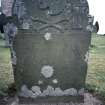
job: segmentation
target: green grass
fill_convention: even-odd
[[[87,84],[87,85],[89,89],[95,89],[93,90],[97,91],[105,96],[105,36],[101,36],[93,35],[92,38],[92,44],[91,42],[92,47],[90,49],[90,54],[89,65],[88,69],[87,82],[86,80]],[[8,48],[5,48],[3,47],[4,43],[1,39],[0,41],[0,90],[6,88],[8,84],[12,83],[13,81],[13,73],[10,60],[10,52]]]
[[[10,50],[9,49],[4,47],[4,41],[0,39],[0,90],[3,89],[4,89],[8,86],[7,85],[13,82],[13,75],[12,68],[10,60]]]
[[[94,35],[92,36],[92,40],[91,45],[94,46],[90,48],[90,56],[89,63],[88,72],[87,79],[87,83],[90,89],[93,89],[98,92],[105,96],[105,36],[98,36]]]

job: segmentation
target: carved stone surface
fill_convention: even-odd
[[[18,29],[18,33],[15,35],[12,48],[11,48],[15,55],[16,61],[13,65],[14,69],[14,75],[15,79],[18,89],[22,89],[21,96],[24,96],[34,98],[44,96],[44,97],[49,96],[66,96],[79,95],[83,93],[82,89],[83,89],[85,85],[85,81],[87,70],[87,60],[86,56],[88,51],[91,39],[91,33],[88,27],[91,26],[92,28],[92,22],[93,21],[89,22],[89,16],[88,12],[89,12],[88,4],[86,0],[15,0],[13,7],[13,15],[16,15],[18,18],[18,24],[16,24]],[[37,91],[36,87],[38,87],[38,93],[40,93],[41,94],[37,94],[32,91],[33,87]],[[24,94],[24,91],[28,91],[26,92]],[[51,93],[47,93],[51,91]]]
[[[37,1],[31,0],[32,1],[26,0],[24,3],[24,0],[16,0],[14,4],[13,14],[17,15],[20,21],[20,28],[24,29],[24,27],[22,26],[29,26],[29,29],[37,31],[41,33],[45,33],[49,31],[53,33],[57,33],[68,32],[71,30],[86,30],[86,29],[88,22],[88,14],[89,10],[88,5],[86,0],[53,0],[53,3],[52,0],[35,0]],[[26,25],[23,25],[24,23]]]

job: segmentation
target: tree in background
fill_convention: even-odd
[[[6,25],[7,22],[6,15],[2,13],[0,15],[0,32],[3,33],[4,33],[4,29],[3,26]]]
[[[98,32],[99,30],[99,25],[98,21],[96,21],[94,27],[95,25],[95,31]]]

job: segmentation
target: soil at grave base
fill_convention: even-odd
[[[32,100],[28,100],[24,98],[19,99],[21,100],[21,103],[19,104],[14,104],[12,103],[17,103],[17,100],[15,96],[15,98],[13,97],[6,97],[0,96],[0,105],[105,105],[105,98],[95,93],[85,93],[84,98],[85,102],[83,103],[77,103],[73,102],[75,103],[71,102],[73,103],[69,102],[65,103],[61,102],[56,103],[52,103],[44,102],[46,103],[42,102],[40,103],[36,103]]]

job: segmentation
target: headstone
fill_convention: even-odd
[[[11,46],[11,35],[13,35],[14,33],[13,31],[14,31],[14,26],[13,26],[13,23],[11,23],[9,22],[7,23],[8,19],[7,18],[10,17],[12,15],[11,9],[12,9],[12,5],[13,5],[14,0],[8,0],[8,1],[7,0],[1,0],[1,11],[2,13],[5,14],[6,17],[4,18],[5,20],[4,21],[6,21],[5,26],[3,26],[3,29],[4,29],[4,39],[5,39],[5,47],[10,47]],[[13,30],[11,31],[11,30]],[[6,19],[5,18],[6,18]],[[6,23],[7,23],[7,24]],[[12,33],[11,33],[12,32]]]
[[[13,15],[18,17],[18,24],[16,24],[18,30],[17,34],[13,36],[13,46],[11,47],[12,57],[14,72],[14,76],[17,87],[20,96],[28,98],[43,98],[47,99],[48,97],[52,98],[53,97],[63,97],[83,95],[87,70],[88,52],[91,39],[92,23],[92,19],[89,15],[89,10],[87,0],[15,0],[13,6]]]
[[[1,9],[3,13],[7,16],[11,16],[12,14],[11,10],[14,0],[1,0]]]

